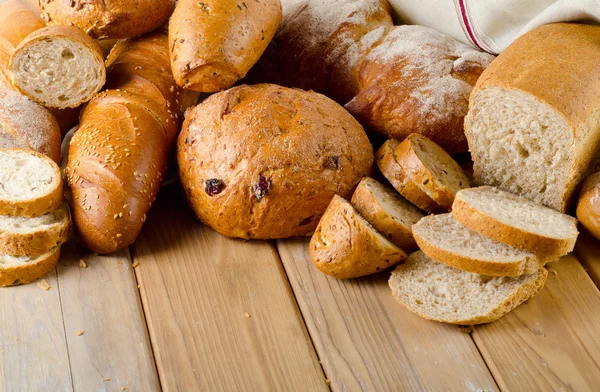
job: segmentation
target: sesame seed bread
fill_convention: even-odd
[[[312,237],[309,246],[309,251],[312,262],[321,272],[339,279],[354,278],[371,274],[383,270],[400,262],[406,258],[406,253],[388,240],[359,215],[349,202],[336,195],[328,207]]]
[[[76,27],[68,26],[49,26],[35,31],[29,35],[21,42],[12,55],[9,66],[13,86],[29,98],[47,107],[58,108],[74,108],[90,100],[104,85],[106,78],[106,73],[102,51],[96,42]]]
[[[400,142],[394,139],[389,139],[379,148],[375,154],[375,160],[378,167],[381,172],[396,190],[409,201],[424,211],[431,213],[442,212],[443,210],[431,197],[409,178],[396,158],[395,151]]]
[[[0,254],[0,286],[12,286],[30,283],[50,273],[56,266],[60,258],[60,247],[57,246],[46,253],[41,255],[25,256],[18,257],[4,254]]]
[[[416,223],[425,215],[421,211],[397,193],[392,189],[367,176],[359,184],[352,197],[351,202],[357,212],[393,243],[404,250],[409,251],[417,249],[417,245],[413,237],[411,226]]]
[[[495,321],[538,293],[543,287],[549,273],[543,268],[532,274],[515,277],[489,277],[459,270],[433,260],[420,250],[409,256],[406,261],[392,272],[389,283],[393,296],[402,306],[426,319],[458,325],[474,325]]]
[[[68,238],[70,227],[70,218],[67,204],[63,203],[59,208],[46,214],[31,218],[16,216],[0,216],[0,254],[8,254],[14,256],[18,256],[37,255],[46,253],[52,248],[62,245]]]
[[[529,252],[534,253],[538,256],[557,259],[573,250],[578,235],[576,219],[531,201],[525,198],[511,194],[489,186],[483,186],[458,191],[453,207],[452,213],[455,219],[468,228],[495,240]]]
[[[32,150],[18,149],[1,149],[0,154],[0,215],[14,215],[30,217],[45,214],[59,207],[63,198],[62,180],[60,170],[56,163],[49,158]]]
[[[450,210],[456,194],[459,190],[470,187],[470,181],[456,161],[438,145],[425,136],[413,133],[398,145],[395,151],[395,157],[409,179],[413,181],[417,186],[439,205],[446,210]]]
[[[452,214],[428,215],[413,226],[414,237],[420,249],[429,257],[437,261],[458,269],[474,273],[491,276],[517,276],[534,273],[548,261],[556,261],[540,258],[532,253],[515,248],[484,236],[467,228],[453,218]]]

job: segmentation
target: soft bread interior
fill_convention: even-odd
[[[465,202],[473,208],[507,225],[532,233],[551,238],[564,239],[576,238],[578,233],[575,219],[569,216],[530,201],[518,196],[487,186],[463,190],[457,194],[457,199]]]
[[[575,160],[573,135],[565,119],[548,105],[523,92],[500,88],[487,88],[475,92],[471,99],[471,108],[466,119],[466,133],[474,164],[474,175],[476,183],[496,186],[504,190],[524,196],[537,202],[558,210],[562,209],[563,200],[569,190],[568,183],[569,171]]]
[[[41,39],[33,42],[15,54],[12,63],[13,80],[27,95],[48,106],[55,107],[74,107],[88,100],[103,86],[103,64],[89,48],[78,42],[60,37],[55,37],[51,39]]]
[[[377,181],[372,179],[365,180],[365,185],[373,197],[386,212],[396,221],[410,229],[412,225],[418,222],[424,215],[420,210],[401,196],[391,189],[385,186]]]
[[[0,198],[7,200],[17,201],[40,198],[47,195],[56,188],[57,176],[56,168],[51,165],[51,161],[42,159],[36,155],[30,154],[26,151],[18,150],[5,150],[0,152]]]
[[[7,216],[0,216],[0,232],[8,232],[21,234],[32,233],[45,230],[51,227],[64,224],[69,219],[68,208],[64,203],[60,208],[52,212],[35,217]]]
[[[47,253],[41,255],[25,256],[15,256],[0,254],[0,268],[16,267],[29,264],[34,264],[50,256],[59,249],[57,247],[53,248]]]

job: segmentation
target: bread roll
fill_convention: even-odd
[[[167,22],[175,6],[176,0],[139,0],[133,1],[107,0],[31,0],[35,2],[42,11],[42,16],[49,24],[68,25],[76,26],[92,37],[98,39],[119,39],[137,36],[154,30]]]
[[[577,205],[576,214],[579,221],[595,238],[600,239],[600,173],[595,173],[586,179],[583,185],[578,203]]]
[[[524,196],[534,201],[563,212],[568,210],[578,185],[584,177],[598,150],[600,143],[600,80],[600,27],[592,25],[557,23],[537,28],[519,38],[504,51],[483,74],[471,95],[469,113],[465,120],[466,133],[474,162],[474,179],[476,183],[496,186],[504,190]]]
[[[133,243],[138,235],[159,189],[183,116],[183,111],[196,100],[197,94],[183,91],[175,83],[170,72],[167,34],[159,31],[134,39],[119,41],[107,59],[108,90],[103,92],[89,103],[82,113],[80,127],[71,140],[68,164],[65,171],[71,193],[72,215],[84,245],[96,253],[110,253]]]
[[[362,127],[340,105],[317,93],[264,84],[251,86],[240,86],[211,96],[187,114],[178,142],[178,154],[181,182],[189,202],[199,218],[209,226],[226,236],[259,239],[283,238],[312,233],[335,193],[348,198],[360,180],[370,172],[373,162],[373,149]]]
[[[35,31],[27,36],[19,45],[12,54],[9,66],[12,84],[23,94],[45,106],[59,109],[74,108],[88,101],[101,89],[105,82],[106,76],[103,54],[97,43],[77,28],[69,26],[49,26]]]
[[[202,92],[213,92],[228,88],[244,76],[257,61],[265,50],[275,33],[281,20],[281,0],[261,0],[240,2],[236,0],[205,0],[201,2],[190,0],[179,0],[169,24],[169,37],[172,69],[175,79],[180,86]]]

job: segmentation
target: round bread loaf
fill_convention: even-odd
[[[576,212],[577,218],[580,222],[595,238],[600,239],[600,173],[595,173],[586,179],[583,185],[578,203]]]
[[[370,173],[374,159],[373,149],[362,127],[340,105],[318,93],[263,84],[251,86],[241,86],[213,95],[187,114],[178,142],[178,157],[181,181],[190,204],[200,219],[215,230],[227,236],[257,239],[283,238],[312,233],[335,193],[347,198],[361,179]]]

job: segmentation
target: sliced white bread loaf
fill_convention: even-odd
[[[544,286],[548,273],[543,267],[533,274],[516,277],[489,277],[459,270],[433,260],[420,250],[409,256],[405,262],[397,267],[392,273],[389,283],[393,295],[398,302],[409,310],[427,319],[453,324],[472,325],[495,321],[538,293]]]
[[[459,190],[470,187],[470,180],[456,161],[438,145],[422,134],[413,133],[397,146],[395,153],[396,159],[406,175],[425,193],[439,205],[448,211],[451,207],[455,196]]]
[[[12,215],[30,217],[45,214],[58,208],[62,202],[63,192],[63,184],[59,168],[56,163],[46,156],[32,150],[18,149],[0,149],[0,215]]]
[[[466,189],[458,192],[453,206],[452,213],[457,220],[468,228],[495,240],[549,259],[556,259],[572,251],[578,236],[577,220],[570,216],[563,214],[519,196],[488,186]]]
[[[309,252],[313,263],[321,272],[340,279],[353,278],[372,274],[392,266],[405,259],[407,254],[387,239],[374,228],[362,217],[358,213],[349,202],[336,195],[331,202],[320,221],[311,239],[309,246]]]
[[[443,210],[431,197],[409,178],[396,158],[395,151],[400,142],[394,139],[389,139],[378,149],[375,155],[376,164],[381,172],[396,190],[409,201],[422,210],[431,213],[442,212]]]
[[[19,257],[5,254],[0,254],[0,286],[11,286],[30,283],[48,274],[54,269],[60,258],[60,247],[55,247],[45,254],[30,256],[23,256]]]
[[[70,218],[67,204],[63,203],[59,208],[46,214],[31,218],[16,216],[0,216],[0,254],[6,254],[16,256],[36,255],[46,253],[52,248],[62,245],[68,238],[70,226]]]
[[[371,178],[367,177],[360,182],[353,195],[351,201],[352,204],[359,214],[375,227],[378,231],[389,239],[392,243],[406,251],[416,250],[417,246],[412,234],[412,225],[418,222],[424,215],[421,211],[405,199],[392,189]]]
[[[43,28],[34,32],[21,42],[12,55],[9,66],[12,78],[12,84],[25,95],[47,107],[56,108],[74,108],[90,100],[104,85],[106,78],[106,72],[102,50],[96,42],[76,27],[55,25]]]
[[[413,226],[414,237],[420,249],[428,256],[437,261],[464,271],[491,276],[516,276],[535,273],[548,261],[555,261],[536,257],[535,254],[512,247],[484,236],[467,228],[455,219],[449,214],[432,215],[425,217]]]

